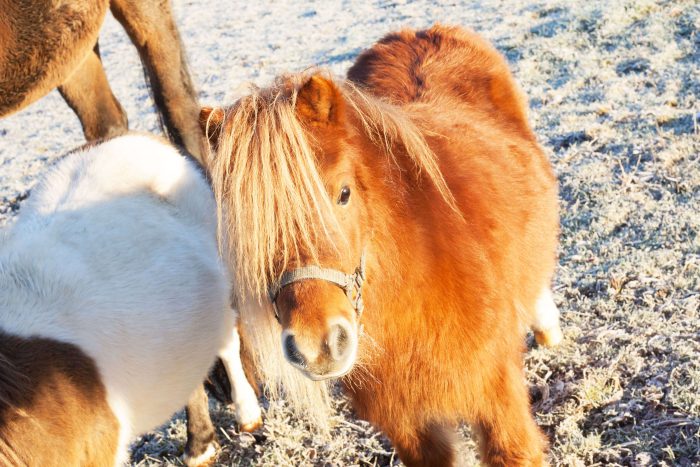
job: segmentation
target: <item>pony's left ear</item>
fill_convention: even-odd
[[[337,86],[329,79],[317,74],[310,77],[301,88],[298,93],[296,103],[296,111],[300,119],[309,123],[320,125],[340,125],[343,120],[345,108],[345,104],[343,96]]]
[[[221,131],[225,115],[223,109],[220,108],[204,107],[200,110],[199,119],[199,123],[201,128],[211,147],[215,149],[216,148]]]

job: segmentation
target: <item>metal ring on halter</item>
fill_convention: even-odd
[[[366,251],[363,251],[361,258],[360,264],[352,274],[346,274],[338,270],[320,267],[315,265],[303,267],[284,272],[281,277],[278,283],[271,287],[269,293],[276,319],[280,321],[276,300],[281,290],[285,287],[296,282],[314,279],[329,282],[341,288],[345,293],[352,305],[359,318],[363,312],[364,306],[362,298],[362,289],[366,276]]]

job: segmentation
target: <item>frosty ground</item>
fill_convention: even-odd
[[[202,103],[228,103],[245,90],[245,83],[268,84],[275,75],[317,65],[342,75],[359,52],[386,33],[405,26],[421,28],[438,21],[472,27],[488,37],[504,54],[530,99],[531,121],[559,176],[562,230],[559,267],[554,284],[555,299],[562,312],[565,342],[553,351],[530,347],[525,361],[536,420],[549,436],[553,465],[700,465],[700,44],[700,7],[695,0],[657,1],[522,1],[476,0],[463,2],[376,1],[370,2],[229,2],[175,1],[176,13]],[[253,435],[238,433],[229,408],[211,403],[222,449],[218,462],[223,465],[400,465],[388,442],[365,423],[354,418],[345,401],[338,396],[335,426],[329,436],[311,434],[302,418],[294,417],[281,403],[267,407],[264,430]],[[42,171],[62,154],[84,141],[78,121],[55,92],[22,112],[0,122],[0,226],[11,221]],[[133,130],[159,131],[135,51],[117,23],[109,16],[101,36],[101,50],[112,88],[127,112]],[[186,434],[181,413],[164,427],[137,440],[131,462],[136,465],[178,465]],[[479,462],[465,427],[459,460],[465,466]]]

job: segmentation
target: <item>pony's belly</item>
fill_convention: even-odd
[[[0,79],[9,91],[0,95],[0,116],[4,117],[24,108],[47,94],[66,80],[92,51],[98,38],[100,29],[109,4],[107,0],[91,1],[80,0],[71,2],[54,1],[50,2],[42,1],[16,2],[9,0],[0,0],[0,10],[4,13],[0,20],[0,44],[4,44],[0,52]],[[12,56],[3,50],[12,50]],[[62,44],[57,48],[52,44]]]
[[[113,408],[129,432],[127,436],[134,436],[154,428],[166,421],[186,404],[193,391],[202,384],[217,355],[232,338],[235,316],[229,305],[228,279],[223,271],[196,263],[179,266],[180,272],[172,276],[173,265],[178,263],[166,259],[165,264],[171,265],[171,271],[151,271],[162,280],[140,288],[134,282],[133,290],[138,290],[138,301],[126,310],[106,309],[92,317],[88,311],[84,319],[93,322],[81,331],[80,338],[88,354],[93,356],[104,378]],[[94,329],[123,329],[109,338],[102,337],[95,339]]]
[[[230,308],[219,309],[204,309],[192,316],[186,333],[175,335],[164,333],[128,350],[138,352],[143,358],[128,365],[120,364],[120,359],[103,353],[95,359],[104,376],[110,404],[126,431],[123,436],[128,440],[164,423],[176,412],[184,407],[192,394],[203,382],[217,355],[233,336],[234,315]],[[123,355],[127,354],[127,349],[113,349]],[[158,322],[161,327],[165,326],[162,322]]]

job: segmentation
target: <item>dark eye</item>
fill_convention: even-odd
[[[350,187],[344,186],[341,190],[337,203],[340,205],[346,205],[349,201],[351,193]]]

